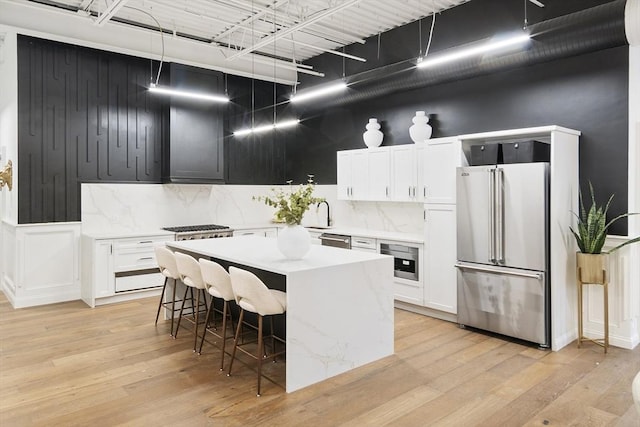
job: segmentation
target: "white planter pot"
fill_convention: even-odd
[[[299,225],[289,225],[279,231],[277,239],[277,246],[280,252],[288,259],[301,259],[309,252],[311,245],[311,240],[307,229]]]

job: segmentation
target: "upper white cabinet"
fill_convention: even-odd
[[[382,148],[341,151],[337,152],[337,197],[341,200],[372,200],[376,201],[389,199],[390,174],[389,155],[388,149]]]
[[[434,203],[455,203],[455,168],[463,163],[458,137],[448,137],[429,140],[424,143],[343,151],[337,152],[337,178],[338,200],[359,200]]]
[[[423,168],[421,164],[419,168],[418,163],[422,163],[420,158],[424,151],[424,145],[407,144],[389,147],[391,163],[391,199],[395,201],[423,201],[421,180],[418,173],[423,174]]]
[[[429,140],[425,142],[423,159],[424,165],[422,188],[423,200],[426,203],[451,204],[456,204],[456,168],[460,166],[466,166],[466,161],[462,153],[460,140],[456,137],[448,137]]]

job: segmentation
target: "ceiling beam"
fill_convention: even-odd
[[[362,1],[363,0],[348,0],[340,5],[325,10],[302,22],[263,39],[259,42],[248,48],[246,48],[228,57],[228,60],[234,60],[265,46],[273,43],[277,40],[290,34],[300,30],[319,21],[335,14]]]
[[[98,17],[93,23],[98,26],[102,26],[111,19],[111,17],[117,13],[127,2],[129,0],[113,0],[106,8]]]

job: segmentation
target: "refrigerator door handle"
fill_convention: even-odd
[[[459,262],[454,265],[457,268],[479,271],[491,273],[511,275],[516,276],[536,279],[541,281],[543,278],[543,273],[528,273],[520,271],[502,269],[498,268],[493,268],[490,266],[486,266],[472,265],[464,263]]]
[[[495,243],[495,218],[496,212],[495,189],[495,169],[489,169],[488,171],[490,175],[490,199],[489,204],[490,208],[489,223],[489,262],[494,263],[496,262]]]
[[[504,180],[504,173],[503,169],[499,168],[496,171],[496,187],[495,191],[496,203],[496,217],[495,215],[496,227],[495,235],[496,243],[496,262],[499,264],[505,264],[504,251],[504,186],[503,188]]]

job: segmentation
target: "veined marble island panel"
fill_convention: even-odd
[[[190,252],[284,275],[286,279],[287,304],[286,321],[286,344],[287,348],[286,391],[291,392],[371,362],[393,354],[394,345],[393,278],[393,258],[385,255],[314,245],[303,260],[287,260],[277,251],[275,239],[252,236],[172,242],[166,244],[174,250]]]

